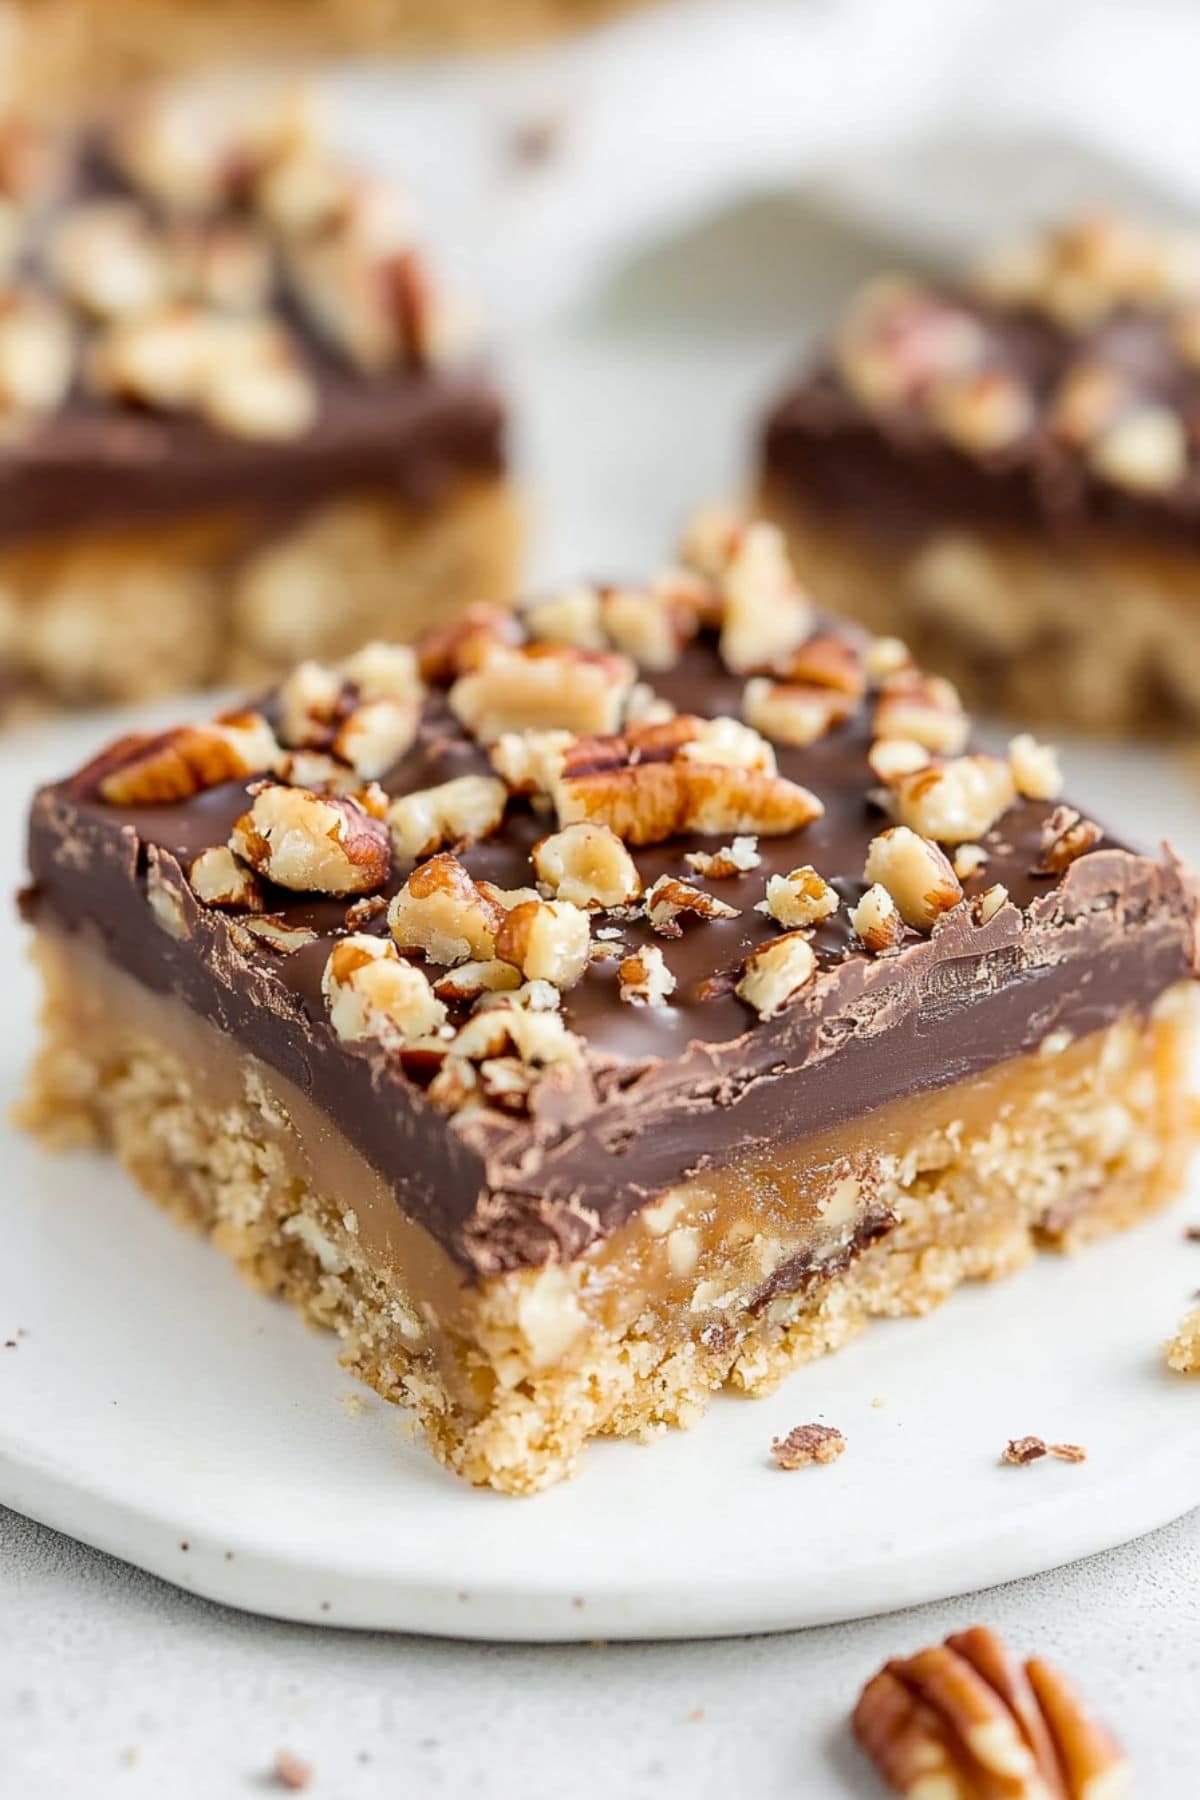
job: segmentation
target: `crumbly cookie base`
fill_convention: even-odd
[[[970,707],[1010,714],[1031,722],[1113,734],[1195,734],[1200,727],[1200,555],[1183,549],[1079,535],[1067,544],[1009,530],[951,525],[913,540],[884,539],[804,503],[769,483],[762,494],[763,509],[785,528],[799,573],[826,606],[872,629],[903,636],[917,656],[953,679]]]
[[[341,1336],[343,1365],[388,1399],[411,1409],[436,1457],[470,1481],[512,1493],[534,1492],[570,1474],[587,1439],[603,1434],[645,1436],[694,1422],[720,1387],[766,1394],[797,1365],[846,1344],[874,1317],[926,1314],[964,1281],[999,1278],[1023,1267],[1040,1247],[1071,1248],[1134,1222],[1173,1197],[1181,1182],[1195,1122],[1185,1079],[1191,995],[1166,995],[1150,1021],[1128,1018],[1082,1042],[1004,1065],[979,1084],[946,1089],[912,1113],[919,1128],[906,1140],[895,1107],[862,1119],[860,1171],[873,1209],[891,1209],[895,1227],[856,1256],[827,1208],[823,1246],[802,1286],[763,1300],[763,1253],[785,1262],[795,1243],[768,1251],[764,1217],[749,1210],[763,1183],[733,1170],[714,1206],[714,1187],[676,1190],[575,1262],[467,1283],[425,1231],[400,1216],[388,1191],[308,1099],[169,998],[150,994],[77,941],[41,932],[39,953],[46,984],[43,1047],[32,1072],[21,1118],[47,1142],[109,1144],[143,1189],[182,1222],[204,1231],[249,1280]],[[713,1241],[702,1242],[702,1218],[716,1221]],[[778,1216],[781,1188],[761,1202]]]
[[[87,531],[52,541],[13,545],[0,550],[0,707],[15,714],[36,706],[123,702],[214,683],[260,681],[279,675],[303,657],[336,658],[373,637],[409,640],[472,602],[508,599],[512,592],[520,533],[516,497],[504,481],[477,479],[430,509],[414,509],[364,492],[339,495],[268,536],[253,517],[229,513],[119,530]]]
[[[239,66],[258,58],[352,55],[505,46],[583,27],[633,6],[638,0],[287,0],[110,0],[17,0],[11,68],[11,92],[41,101],[94,101],[98,90],[119,91],[133,83],[183,75],[207,67],[228,64],[234,43]]]
[[[1185,1316],[1177,1332],[1165,1347],[1166,1360],[1170,1368],[1181,1374],[1200,1375],[1200,1307],[1196,1307]]]

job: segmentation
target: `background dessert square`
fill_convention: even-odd
[[[882,275],[850,299],[823,356],[774,410],[764,432],[760,485],[769,509],[786,524],[799,564],[835,605],[879,628],[901,630],[981,706],[1096,731],[1195,731],[1200,715],[1200,496],[1195,437],[1199,391],[1200,239],[1188,231],[1150,228],[1130,219],[1093,214],[998,252],[958,284]]]
[[[374,634],[410,635],[460,606],[504,593],[513,576],[517,509],[505,474],[505,406],[477,356],[445,341],[445,310],[391,192],[346,164],[328,145],[314,96],[291,86],[146,95],[73,136],[11,117],[1,139],[6,291],[0,327],[5,432],[0,451],[0,676],[11,703],[124,701],[230,678],[257,680],[304,654],[342,654]]]

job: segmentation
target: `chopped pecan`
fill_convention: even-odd
[[[552,792],[560,774],[566,753],[576,741],[573,733],[561,730],[527,731],[503,734],[489,749],[492,764],[512,792],[524,795],[546,795]]]
[[[229,925],[230,935],[246,949],[257,943],[263,943],[277,954],[290,955],[317,941],[317,933],[309,927],[292,924],[281,914],[242,917]]]
[[[458,859],[448,853],[438,854],[415,869],[389,905],[388,922],[393,937],[401,949],[422,949],[432,962],[445,965],[493,959],[496,953],[496,934],[505,916],[502,906],[474,881]]]
[[[664,724],[631,727],[624,735],[576,740],[563,754],[553,794],[561,825],[587,819],[606,824],[629,845],[645,845],[684,833],[720,836],[732,833],[779,835],[800,829],[823,814],[821,802],[806,789],[762,768],[729,761],[699,760],[697,750],[706,758],[746,753],[749,739],[761,744],[755,732],[736,737],[704,729],[714,724],[738,725],[736,721],[703,721],[683,714]]]
[[[774,875],[769,878],[762,908],[781,925],[788,929],[801,929],[815,926],[835,912],[839,905],[838,894],[809,864],[783,875]]]
[[[775,673],[786,682],[832,689],[854,704],[863,697],[867,684],[867,671],[859,644],[848,633],[838,634],[817,634],[809,638],[776,666]]]
[[[752,836],[737,836],[731,843],[714,852],[699,851],[687,853],[684,860],[695,872],[709,879],[722,879],[749,872],[760,866],[762,859],[758,851],[756,838]]]
[[[939,295],[924,284],[906,277],[885,274],[868,282],[855,295],[839,323],[833,346],[837,370],[850,392],[869,410],[888,409],[922,397],[936,382],[969,373],[980,365],[988,342],[982,327],[963,307]]]
[[[816,973],[816,958],[806,936],[798,931],[782,935],[759,947],[748,957],[735,991],[765,1019],[770,1019],[786,1007]]]
[[[772,1457],[777,1467],[789,1471],[816,1464],[829,1464],[841,1456],[846,1448],[846,1439],[838,1428],[814,1422],[793,1427],[784,1437],[773,1439],[770,1447]]]
[[[1200,1375],[1200,1308],[1194,1308],[1186,1314],[1174,1336],[1165,1345],[1165,1355],[1168,1366],[1177,1373],[1188,1375]]]
[[[929,766],[932,759],[930,752],[915,740],[897,737],[879,739],[870,746],[867,755],[868,764],[876,779],[889,789],[902,777]]]
[[[571,988],[581,979],[589,960],[590,928],[588,913],[564,900],[549,901],[534,900],[520,902],[505,914],[496,933],[495,944],[496,956],[518,968],[527,979],[548,981],[560,988]]]
[[[903,938],[904,922],[893,898],[887,888],[879,882],[869,887],[849,915],[851,926],[866,948],[877,954],[897,946]]]
[[[795,747],[808,747],[848,718],[853,710],[853,702],[836,688],[759,676],[747,681],[743,694],[742,710],[747,723],[773,741]]]
[[[471,1005],[493,994],[511,992],[521,986],[520,972],[510,964],[496,959],[462,963],[443,974],[433,984],[434,992],[445,1002],[460,1005]]]
[[[743,674],[769,667],[796,650],[812,630],[813,609],[792,568],[783,533],[775,526],[759,522],[744,527],[720,576],[719,585],[724,607],[719,646],[722,661],[732,673]]]
[[[601,615],[601,590],[589,585],[577,585],[551,597],[529,603],[522,608],[521,619],[533,640],[595,652],[604,651],[610,647]]]
[[[229,842],[230,849],[254,870],[276,884],[295,891],[341,895],[370,892],[386,882],[390,867],[390,849],[386,827],[353,799],[334,796],[319,796],[306,790],[271,783],[256,792],[250,810],[236,821]]]
[[[70,386],[75,366],[75,342],[68,320],[60,308],[42,296],[28,292],[12,291],[0,295],[0,415],[10,421],[36,418],[58,409]]]
[[[988,855],[981,845],[973,843],[965,843],[958,846],[951,860],[955,875],[962,881],[979,872],[987,863]]]
[[[210,724],[177,727],[159,734],[135,734],[118,741],[76,776],[77,791],[97,794],[104,802],[121,807],[179,803],[208,789],[272,769],[280,750],[265,720],[258,713],[233,714]]]
[[[928,412],[935,426],[948,441],[969,454],[984,455],[1007,449],[1028,434],[1036,418],[1035,396],[1026,382],[1003,370],[985,369],[935,383],[929,395]]]
[[[264,905],[261,888],[252,872],[236,859],[226,845],[203,850],[191,863],[188,874],[189,883],[199,899],[207,905],[235,911],[261,912]]]
[[[695,610],[674,597],[669,587],[660,584],[647,589],[609,589],[601,598],[603,629],[613,647],[631,657],[640,668],[655,671],[669,670],[678,663],[684,646],[697,629],[698,622]]]
[[[914,1800],[935,1792],[957,1800],[987,1800],[1001,1792],[1018,1800],[1095,1800],[1128,1792],[1128,1765],[1111,1732],[1097,1722],[1065,1679],[1038,1658],[1021,1665],[994,1632],[976,1626],[912,1657],[892,1661],[864,1687],[853,1716],[854,1736],[893,1790]]]
[[[171,298],[173,275],[165,237],[134,202],[122,199],[87,201],[69,209],[58,228],[52,248],[54,269],[72,301],[96,318],[111,319],[148,313]]]
[[[952,684],[940,677],[926,675],[914,668],[901,668],[897,673],[883,677],[873,716],[873,731],[876,738],[900,738],[914,741],[932,752],[953,756],[964,750],[969,732],[969,719]]]
[[[619,997],[624,1003],[654,1007],[666,1005],[676,986],[676,978],[666,963],[661,949],[655,945],[645,945],[622,959],[618,969]]]
[[[903,670],[915,668],[914,660],[908,647],[898,636],[875,636],[869,641],[863,654],[864,669],[869,683],[878,686],[889,677],[897,675]]]
[[[923,836],[952,845],[982,839],[1016,798],[1013,775],[1006,761],[983,753],[953,758],[898,778],[893,785],[898,820]]]
[[[1056,752],[1053,747],[1041,744],[1029,734],[1023,733],[1013,738],[1008,745],[1008,759],[1017,793],[1023,797],[1034,800],[1049,800],[1058,798],[1062,787],[1062,776]]]
[[[613,732],[621,719],[624,701],[636,678],[636,667],[623,655],[575,650],[544,643],[517,647],[495,646],[479,667],[457,678],[450,690],[449,703],[456,716],[478,741],[489,745],[508,732],[562,729],[585,734]]]
[[[448,687],[461,676],[481,667],[496,648],[520,646],[524,639],[524,628],[518,615],[507,608],[477,602],[447,625],[430,632],[422,638],[416,653],[421,677],[432,686]]]
[[[530,855],[539,882],[553,898],[562,899],[586,910],[603,910],[630,904],[640,896],[642,884],[637,867],[621,839],[604,825],[582,820],[538,841]]]
[[[482,775],[467,775],[399,797],[388,806],[387,818],[394,855],[399,859],[422,860],[447,845],[472,843],[491,836],[498,828],[504,816],[508,793],[502,780]]]
[[[1064,872],[1073,862],[1093,849],[1103,837],[1103,830],[1098,824],[1081,816],[1078,811],[1067,806],[1059,806],[1044,822],[1041,833],[1041,853],[1034,872],[1040,874],[1056,874]]]
[[[973,903],[975,915],[980,926],[986,925],[1009,900],[1008,890],[1003,884],[995,883],[983,892]]]
[[[1131,409],[1101,432],[1090,445],[1089,460],[1094,471],[1116,486],[1137,493],[1163,493],[1179,485],[1188,470],[1188,439],[1184,421],[1175,410],[1164,404],[1147,403]]]
[[[954,908],[963,898],[961,885],[950,863],[937,844],[904,826],[897,826],[871,839],[863,875],[869,884],[881,884],[891,895],[904,922],[915,930],[928,933],[941,914]]]
[[[645,898],[646,915],[655,931],[664,937],[677,938],[682,935],[682,928],[678,921],[680,914],[692,914],[705,919],[735,918],[740,910],[683,880],[663,874],[648,891]]]
[[[363,702],[344,718],[332,741],[332,751],[364,779],[374,779],[386,773],[411,746],[416,739],[421,715],[420,701],[414,700],[401,701],[381,698]]]
[[[370,1038],[399,1043],[432,1034],[446,1021],[446,1007],[421,969],[400,956],[393,941],[370,935],[355,935],[341,940],[332,949],[322,976],[322,988],[333,1027],[339,1037],[350,1042]]]

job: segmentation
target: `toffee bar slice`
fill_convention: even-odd
[[[512,47],[553,34],[581,29],[631,8],[639,0],[5,0],[7,66],[0,73],[18,94],[34,93],[41,102],[93,105],[97,92],[119,91],[147,79],[172,78],[235,62],[242,71],[251,59],[385,55]]]
[[[12,118],[0,126],[0,704],[126,700],[219,680],[274,678],[304,655],[341,656],[374,636],[410,637],[455,610],[511,591],[517,514],[504,471],[504,407],[478,363],[451,353],[444,312],[390,194],[342,163],[329,146],[311,93],[259,87],[221,95],[200,88],[133,101],[111,123],[70,139]]]
[[[799,567],[833,607],[877,630],[894,630],[954,679],[967,699],[1039,721],[1118,733],[1152,730],[1194,735],[1200,725],[1200,236],[1147,230],[1127,220],[1089,215],[998,255],[960,284],[884,276],[852,298],[823,353],[775,407],[765,426],[760,473],[760,502],[786,529]]]
[[[842,1344],[874,1315],[926,1312],[961,1282],[1013,1272],[1040,1246],[1071,1247],[1136,1220],[1175,1195],[1191,1137],[1185,1074],[1197,932],[1197,889],[1172,855],[1141,856],[1061,799],[1055,753],[1025,736],[1003,758],[970,749],[967,719],[949,682],[923,674],[901,645],[822,618],[795,582],[778,529],[711,513],[689,532],[683,565],[643,587],[581,587],[511,612],[482,608],[413,649],[376,644],[337,666],[305,663],[255,710],[119,744],[35,798],[25,905],[46,979],[45,1035],[26,1109],[45,1138],[108,1142],[151,1195],[210,1234],[253,1280],[340,1333],[346,1367],[416,1413],[436,1455],[471,1481],[525,1493],[569,1472],[587,1438],[690,1423],[722,1385],[761,1394],[798,1362]]]

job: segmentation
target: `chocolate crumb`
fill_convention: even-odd
[[[299,1791],[308,1787],[312,1777],[312,1768],[285,1748],[276,1752],[273,1771],[276,1784],[291,1791]]]
[[[16,1339],[5,1340],[4,1347],[7,1349],[16,1349],[18,1344]]]
[[[1049,1454],[1049,1448],[1045,1441],[1038,1437],[1028,1436],[1010,1440],[1001,1456],[1001,1463],[1009,1465],[1024,1466]]]
[[[1087,1451],[1083,1446],[1067,1443],[1056,1443],[1049,1445],[1049,1453],[1058,1459],[1074,1463],[1079,1463],[1087,1460]]]
[[[1200,1225],[1193,1225],[1185,1228],[1184,1235],[1186,1241],[1200,1243]]]
[[[834,1462],[846,1448],[845,1436],[837,1428],[817,1423],[809,1423],[794,1427],[784,1437],[771,1440],[771,1454],[777,1466],[785,1470],[791,1470],[819,1463],[824,1464]]]

